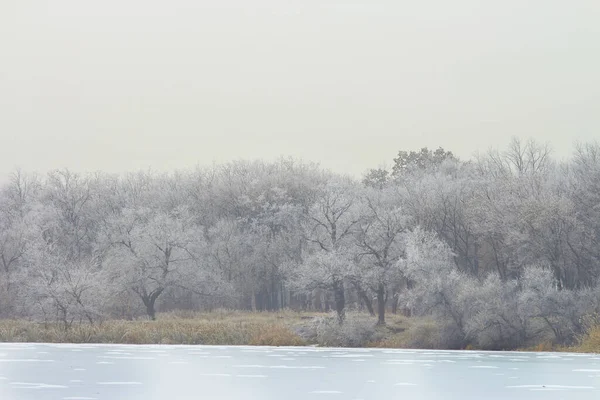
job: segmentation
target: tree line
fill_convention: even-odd
[[[486,348],[507,348],[546,338],[561,342],[571,342],[585,327],[585,318],[600,311],[600,146],[595,143],[580,144],[567,162],[553,159],[548,145],[514,139],[505,150],[492,150],[463,161],[444,149],[399,152],[390,170],[380,168],[368,171],[361,180],[327,171],[314,164],[284,158],[272,163],[241,161],[167,174],[144,172],[116,175],[103,173],[81,174],[66,170],[55,170],[44,176],[15,171],[0,191],[0,317],[56,321],[68,327],[75,323],[95,323],[105,318],[155,317],[156,312],[180,309],[209,310],[221,307],[252,310],[304,309],[335,310],[339,323],[344,323],[346,309],[361,309],[377,316],[378,324],[384,324],[386,311],[436,317],[450,348],[474,342]]]

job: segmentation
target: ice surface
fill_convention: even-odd
[[[600,400],[600,362],[598,355],[580,355],[544,353],[531,353],[350,349],[201,346],[117,345],[28,345],[0,344],[0,400],[100,400],[125,399],[131,400],[221,398],[235,400],[300,400],[324,398],[354,399],[401,398],[428,400],[455,398],[462,400],[478,399],[495,400],[560,400]]]

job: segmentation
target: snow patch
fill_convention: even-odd
[[[97,356],[97,358],[108,359],[114,359],[133,360],[155,360],[155,358],[154,357],[150,357],[128,356]]]
[[[354,358],[373,357],[373,355],[371,354],[367,354],[361,353],[363,354],[341,354],[331,355],[332,358]]]
[[[96,398],[94,397],[63,397],[63,400],[96,400]]]
[[[61,399],[66,400],[96,400],[96,398],[90,397],[64,397]]]
[[[594,387],[588,386],[576,386],[554,385],[517,385],[515,386],[505,386],[508,388],[520,388],[541,389],[591,389],[595,389]]]
[[[322,390],[318,391],[313,391],[309,393],[311,394],[342,394],[342,392],[341,391],[329,390]]]
[[[237,368],[258,368],[279,369],[323,369],[326,367],[322,366],[298,366],[276,365],[272,366],[260,365],[235,365],[232,367]]]
[[[69,386],[50,384],[40,383],[18,382],[11,382],[10,384],[22,389],[65,389]]]

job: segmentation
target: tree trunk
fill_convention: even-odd
[[[148,316],[152,321],[156,320],[156,316],[155,303],[157,299],[164,290],[164,288],[160,288],[153,291],[149,294],[145,294],[145,290],[143,295],[140,295],[145,306],[146,306],[146,311]]]
[[[254,289],[252,289],[251,294],[251,308],[252,312],[256,312],[257,310],[256,298],[256,294]]]
[[[147,314],[152,321],[156,320],[156,315],[154,301],[149,301],[146,305],[146,310]]]
[[[372,301],[367,294],[365,290],[360,289],[359,291],[358,289],[358,293],[360,297],[364,303],[368,311],[371,316],[374,316],[375,314],[372,303]]]
[[[378,312],[378,325],[385,325],[385,308],[386,302],[385,295],[385,291],[384,284],[380,283],[377,290]]]
[[[345,301],[344,286],[342,281],[336,281],[334,284],[334,291],[335,307],[338,318],[338,322],[340,325],[344,323],[345,317]]]
[[[393,298],[392,308],[392,312],[393,314],[397,314],[398,306],[399,298],[398,300],[398,295],[394,295]]]

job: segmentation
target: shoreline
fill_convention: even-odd
[[[117,345],[178,346],[292,347],[341,349],[356,348],[375,348],[386,350],[463,351],[492,352],[515,351],[527,353],[554,352],[579,354],[584,353],[600,353],[600,329],[595,328],[577,344],[570,346],[557,345],[550,342],[533,343],[525,347],[513,349],[487,349],[469,345],[462,348],[446,348],[435,341],[436,335],[434,321],[421,318],[390,315],[386,326],[375,326],[376,319],[366,314],[350,313],[351,317],[343,328],[327,322],[330,314],[301,312],[259,312],[221,311],[211,313],[199,313],[181,317],[174,313],[159,314],[157,321],[141,320],[110,320],[100,321],[92,325],[88,323],[74,324],[67,328],[57,323],[46,323],[23,320],[0,320],[0,343],[5,344]]]

